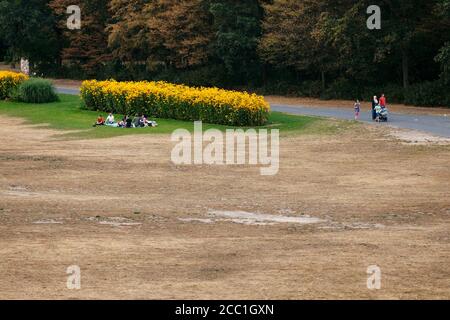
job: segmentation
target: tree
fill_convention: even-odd
[[[74,3],[70,0],[51,0],[50,5],[58,21],[59,32],[64,38],[64,46],[62,50],[61,57],[66,63],[70,64],[80,65],[87,76],[94,76],[105,64],[111,60],[111,56],[108,49],[106,28],[109,17],[107,8],[108,0],[81,0],[78,5],[81,7],[81,22],[82,26],[80,30],[69,30],[67,27],[67,7]]]
[[[150,31],[150,38],[153,39],[165,49],[165,54],[163,58],[155,51],[151,51],[151,59],[156,61],[161,60],[169,64],[169,66],[179,69],[185,69],[193,66],[197,66],[207,61],[209,56],[208,47],[211,41],[212,36],[210,24],[210,19],[203,0],[180,1],[176,0],[156,0],[145,7],[149,17],[148,24]]]
[[[412,44],[418,41],[418,39],[426,39],[433,30],[434,20],[433,10],[436,5],[436,0],[385,0],[382,2],[383,14],[383,28],[384,38],[381,47],[395,55],[399,56],[401,60],[402,77],[403,87],[408,88],[410,81],[411,67],[412,63],[411,59],[413,47]],[[421,46],[420,50],[427,49]]]
[[[213,17],[213,28],[215,33],[215,37],[212,46],[215,59],[223,63],[228,73],[229,77],[233,78],[238,82],[244,83],[251,79],[255,79],[260,71],[260,62],[256,50],[258,46],[258,42],[262,34],[261,21],[263,10],[260,1],[254,0],[243,1],[235,0],[210,0],[209,10]]]
[[[334,1],[320,0],[306,0],[302,1],[286,0],[275,0],[264,7],[266,12],[263,24],[264,34],[260,43],[259,52],[264,62],[286,70],[294,69],[305,74],[318,70],[321,74],[322,89],[325,89],[325,74],[330,78],[341,78],[357,88],[363,85],[384,84],[397,81],[397,71],[399,72],[403,87],[407,88],[411,80],[418,82],[426,80],[433,80],[437,73],[437,64],[431,59],[448,38],[448,26],[443,19],[438,17],[433,9],[438,1],[447,8],[449,0],[385,0],[378,2],[382,10],[382,30],[369,30],[366,25],[366,9],[373,3],[368,0],[338,0]],[[437,59],[439,62],[445,59],[445,47]]]
[[[323,90],[325,86],[325,73],[335,69],[335,63],[333,53],[329,44],[326,40],[326,34],[325,30],[319,30],[318,26],[322,26],[326,25],[328,20],[326,8],[327,1],[323,0],[307,0],[303,1],[287,0],[275,0],[274,2],[265,6],[265,16],[263,24],[264,34],[259,45],[259,52],[263,61],[272,65],[288,69],[292,68],[300,72],[308,72],[313,69],[317,69],[320,74]]]
[[[161,66],[164,68],[185,69],[197,66],[206,62],[209,57],[209,46],[212,36],[209,14],[203,0],[182,1],[174,0],[155,0],[151,1],[139,0],[128,1],[118,0],[112,0],[109,7],[110,12],[114,12],[112,22],[108,27],[109,35],[108,42],[114,57],[132,68],[137,65],[146,65],[149,71],[157,71]]]
[[[60,48],[55,25],[55,21],[47,5],[47,1],[39,0],[16,0],[12,1],[6,0],[0,0],[0,38],[4,40],[4,44],[8,49],[11,60],[16,61],[23,57],[29,59],[34,67],[40,71],[47,71],[51,68],[55,68],[56,63]]]
[[[150,18],[147,11],[144,11],[148,2],[144,0],[111,0],[108,7],[111,17],[112,17],[107,27],[108,37],[108,46],[111,50],[113,59],[118,60],[123,67],[133,70],[135,66],[141,65],[145,65],[150,54],[150,50],[156,43],[149,38],[149,28],[147,24]]]
[[[450,84],[450,41],[445,43],[443,47],[440,49],[438,54],[435,58],[435,61],[439,63],[441,67],[441,78],[446,82],[444,83]],[[438,15],[450,30],[450,0],[442,0],[438,2],[436,7],[436,11]]]
[[[0,40],[0,61],[3,61],[4,58],[6,53],[7,48],[3,40],[1,38]]]
[[[213,17],[213,25],[215,36],[212,46],[214,53],[214,57],[219,61],[224,64],[229,76],[239,83],[246,83],[248,80],[256,77],[255,73],[259,73],[260,63],[257,51],[258,43],[262,33],[261,24],[261,20],[263,12],[260,1],[254,0],[243,1],[237,0],[211,0],[209,10]]]
[[[432,86],[439,76],[450,83],[450,0],[379,0],[376,4],[381,7],[382,30],[370,30],[367,26],[367,8],[374,3],[370,0],[190,0],[81,0],[74,2],[70,0],[0,0],[0,55],[3,47],[14,60],[27,56],[35,66],[56,72],[58,65],[69,66],[69,71],[82,71],[72,75],[87,77],[115,77],[121,79],[164,79],[172,81],[228,86],[245,85],[258,86],[263,78],[267,87],[281,91],[307,92],[316,96],[321,92],[330,97],[352,97],[382,87],[391,87],[401,97],[412,90],[397,90],[401,84],[405,88],[427,81]],[[77,3],[81,8],[81,30],[68,30],[66,7]]]
[[[326,13],[322,13],[313,33],[319,42],[326,43],[329,51],[327,56],[334,61],[334,66],[329,63],[336,72],[338,77],[351,83],[357,96],[361,96],[361,91],[365,86],[376,85],[380,78],[385,76],[381,71],[383,68],[378,58],[379,46],[378,42],[382,34],[380,30],[370,30],[367,26],[367,8],[373,3],[369,0],[349,1],[343,0],[333,2],[333,7],[328,6]],[[378,74],[381,77],[373,77]]]

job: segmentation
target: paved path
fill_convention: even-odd
[[[413,115],[407,114],[391,113],[389,117],[389,123],[386,125],[399,128],[410,129],[422,131],[438,136],[450,138],[450,117],[425,115]],[[350,120],[354,119],[354,114],[352,109],[313,107],[294,106],[272,105],[272,111],[284,112],[292,114],[306,115],[327,117]],[[360,120],[364,122],[373,123],[370,112],[363,112],[361,115]]]
[[[81,92],[80,91],[79,89],[71,89],[59,87],[56,87],[57,92],[62,94],[77,95]]]
[[[393,127],[423,131],[437,136],[450,138],[450,117],[425,115],[416,115],[392,113],[391,112],[388,125]],[[272,110],[274,111],[283,112],[291,114],[316,116],[350,120],[354,119],[354,114],[352,109],[314,107],[292,106],[280,105],[272,104]],[[78,95],[79,89],[58,88],[56,90],[60,93]],[[361,121],[369,123],[373,123],[371,119],[371,114],[367,112],[363,112],[361,115]]]

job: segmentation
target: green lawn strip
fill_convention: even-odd
[[[82,109],[80,98],[77,96],[65,95],[61,94],[59,102],[44,104],[32,104],[4,101],[0,101],[0,114],[4,114],[12,117],[18,117],[26,119],[28,123],[35,124],[41,124],[48,128],[63,130],[69,130],[72,132],[61,135],[60,138],[71,139],[92,139],[107,138],[127,135],[150,134],[170,134],[177,129],[186,129],[192,132],[194,127],[193,122],[182,121],[167,119],[155,119],[159,125],[157,128],[148,128],[128,129],[104,127],[93,128],[92,125],[95,121],[99,113]],[[279,129],[282,136],[301,133],[306,134],[332,134],[339,130],[344,129],[348,126],[350,122],[342,121],[330,121],[316,117],[298,116],[275,112],[270,115],[269,122],[266,126],[255,129]],[[227,129],[236,129],[236,127],[229,127],[221,125],[207,124],[203,124],[203,130],[215,128],[223,131]],[[115,115],[117,120],[124,116],[122,115]]]

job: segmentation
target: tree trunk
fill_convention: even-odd
[[[409,60],[408,53],[406,48],[405,47],[402,51],[402,65],[403,81],[403,85],[404,89],[407,89],[409,86]]]
[[[57,67],[60,71],[62,68],[62,63],[63,65],[61,54],[59,54],[56,60]]]
[[[262,71],[261,73],[262,77],[262,82],[263,86],[266,86],[267,84],[267,67],[264,63],[261,67]]]
[[[322,93],[324,93],[326,88],[326,78],[325,71],[321,71],[321,75],[322,89]]]

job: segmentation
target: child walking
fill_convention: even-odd
[[[359,119],[360,114],[361,110],[361,105],[359,100],[357,100],[354,106],[355,116],[355,121],[358,121]]]

